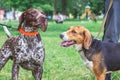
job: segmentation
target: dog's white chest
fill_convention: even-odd
[[[82,52],[81,50],[80,55],[83,61],[83,64],[88,68],[93,71],[93,62],[88,60],[85,56],[83,50]]]
[[[83,51],[82,50],[82,44],[78,44],[80,45],[74,45],[74,47],[79,53],[82,59],[84,65],[88,68],[93,71],[93,62],[88,60],[85,55]]]

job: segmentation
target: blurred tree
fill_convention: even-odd
[[[52,4],[54,9],[53,14],[60,12],[62,12],[61,4],[61,0],[52,0]]]
[[[104,0],[89,0],[89,5],[91,6],[91,10],[96,14],[101,14],[101,10],[103,13],[104,9]]]
[[[52,15],[53,13],[60,12],[66,15],[68,15],[70,13],[74,14],[75,17],[77,17],[77,15],[81,15],[84,11],[86,5],[89,5],[95,14],[99,14],[101,10],[102,11],[103,10],[104,2],[103,2],[104,0],[0,0],[0,8],[2,9],[9,10],[13,10],[14,13],[16,9],[17,10],[23,11],[29,8],[37,8],[42,10],[48,15]]]
[[[84,14],[85,6],[88,5],[90,6],[92,11],[96,14],[98,14],[96,15],[100,14],[100,12],[104,10],[104,0],[68,0],[68,4],[67,2],[68,6],[67,4],[67,10],[70,14],[71,11],[72,15],[73,13],[76,18],[78,16],[76,15],[81,15],[83,12]]]
[[[61,1],[62,5],[62,14],[66,15],[67,1],[69,0],[63,0]]]
[[[4,9],[3,4],[3,0],[0,0],[0,9]]]
[[[49,1],[43,0],[3,0],[4,5],[4,9],[7,10],[12,10],[13,11],[13,15],[14,19],[16,19],[15,16],[15,12],[16,10],[23,11],[30,8],[37,8],[42,10],[48,14],[51,14],[53,10],[53,8],[51,4],[50,0]],[[0,2],[0,4],[1,4],[1,3]]]

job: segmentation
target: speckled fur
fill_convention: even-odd
[[[44,48],[42,42],[40,35],[41,34],[37,34],[39,35],[39,39],[36,34],[36,36],[26,36],[22,34],[16,37],[10,37],[6,40],[4,44],[0,50],[0,70],[1,70],[9,59],[12,59],[13,60],[12,73],[12,80],[18,80],[19,66],[20,68],[20,66],[24,68],[24,69],[31,70],[33,75],[35,79],[36,80],[41,80],[42,78],[43,69],[43,65],[45,54]],[[25,31],[30,32],[36,30],[34,31],[38,31],[39,27],[34,27],[30,26],[28,27],[25,26],[23,27]],[[33,9],[32,9],[33,11],[35,10]]]
[[[19,65],[17,66],[21,65],[23,68],[34,71],[34,70],[38,69],[42,69],[42,67],[44,59],[44,50],[43,46],[42,41],[38,41],[37,37],[36,36],[34,37],[30,37],[22,35],[21,35],[17,37],[12,37],[8,39],[0,50],[0,69],[2,69],[2,68],[7,61],[7,60],[11,58],[14,62],[14,64]],[[15,80],[17,79],[12,79]],[[16,71],[18,71],[17,69]],[[13,76],[15,76],[14,74]]]

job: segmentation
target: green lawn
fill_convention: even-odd
[[[92,73],[87,69],[86,68],[83,64],[79,54],[74,49],[72,46],[67,48],[61,47],[60,44],[62,40],[59,37],[60,33],[67,30],[69,26],[75,25],[79,25],[84,26],[89,29],[92,34],[92,35],[96,36],[97,33],[101,24],[101,21],[98,21],[97,23],[90,21],[66,21],[62,24],[56,24],[55,22],[51,21],[50,20],[47,31],[45,33],[40,31],[41,37],[42,35],[42,40],[44,44],[46,52],[44,65],[44,69],[43,76],[42,80],[94,80],[94,77]],[[0,80],[11,80],[11,76],[12,62],[10,59],[0,73]],[[27,71],[21,68],[20,71],[19,76],[19,80],[34,80],[30,71]],[[3,31],[2,27],[0,27],[0,46],[2,46],[2,45],[7,38],[4,32]],[[115,73],[111,75],[113,75],[113,80],[120,80],[120,76],[119,78],[120,73],[119,72],[115,72]],[[10,29],[10,32],[14,35],[18,35],[20,34],[16,31],[12,29]],[[7,24],[16,26],[18,25],[17,22],[9,22],[5,24]],[[100,36],[100,40],[102,37],[102,33]]]

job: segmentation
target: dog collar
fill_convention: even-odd
[[[23,28],[20,28],[18,31],[22,34],[26,36],[35,36],[39,34],[38,32],[25,32]]]

